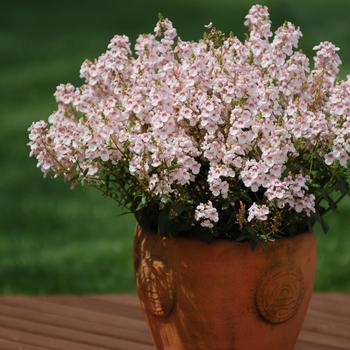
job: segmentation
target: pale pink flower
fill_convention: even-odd
[[[201,203],[196,207],[195,213],[195,217],[196,221],[200,222],[201,226],[211,228],[215,226],[213,225],[219,221],[219,216],[217,210],[213,206],[211,201],[209,201],[209,202],[205,204]]]
[[[248,222],[249,222],[255,219],[260,221],[264,221],[267,220],[269,212],[270,212],[268,207],[265,205],[258,205],[255,203],[254,203],[249,207],[248,212]]]
[[[85,84],[77,88],[70,84],[60,84],[55,91],[57,110],[50,116],[47,123],[42,121],[31,125],[29,133],[30,155],[36,157],[38,166],[44,174],[63,178],[68,182],[94,185],[104,183],[107,173],[122,169],[126,178],[140,186],[139,191],[146,192],[147,197],[160,203],[181,199],[182,193],[194,188],[204,192],[204,203],[192,203],[197,208],[195,216],[202,226],[213,227],[218,221],[218,214],[210,200],[228,202],[237,195],[237,188],[253,198],[261,195],[261,205],[254,204],[249,210],[249,219],[265,220],[271,202],[278,207],[309,215],[315,211],[314,177],[311,159],[320,159],[337,171],[345,171],[350,157],[350,77],[337,82],[340,60],[337,47],[326,41],[314,47],[316,54],[314,68],[310,69],[309,59],[296,49],[302,35],[299,28],[288,22],[272,33],[268,8],[257,4],[250,9],[245,22],[250,34],[242,42],[236,37],[227,37],[219,47],[206,38],[195,42],[179,39],[171,21],[165,18],[160,19],[152,33],[139,35],[133,50],[127,37],[118,35],[113,37],[104,53],[94,60],[85,60],[79,72]],[[300,162],[301,156],[309,160],[304,163]],[[206,28],[213,30],[211,22]],[[290,165],[297,163],[299,168]]]

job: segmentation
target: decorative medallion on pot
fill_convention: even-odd
[[[168,316],[174,307],[175,299],[174,277],[172,272],[165,262],[158,258],[148,255],[142,259],[141,265],[139,269],[136,273],[138,285],[145,297],[145,306],[153,316],[161,317]]]
[[[299,268],[287,265],[273,268],[266,273],[257,289],[256,296],[256,303],[259,313],[265,321],[277,324],[285,322],[295,315],[301,303],[304,296],[304,280],[303,275]]]
[[[134,269],[137,285],[143,296],[144,307],[155,317],[166,317],[172,312],[175,302],[175,287],[174,274],[164,259],[154,255],[154,253],[147,250],[146,243],[146,238],[143,234],[140,226],[136,227],[134,242]]]

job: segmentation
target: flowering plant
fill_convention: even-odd
[[[69,84],[58,86],[55,95],[59,107],[49,118],[48,123],[41,121],[32,124],[29,130],[31,152],[44,174],[62,178],[74,186],[78,183],[95,187],[135,214],[140,224],[161,234],[178,235],[197,235],[200,239],[224,238],[240,241],[272,240],[279,237],[304,232],[318,219],[326,227],[321,215],[336,207],[339,200],[348,194],[347,170],[350,148],[350,77],[343,81],[337,81],[338,68],[341,62],[337,54],[338,48],[328,41],[314,47],[316,54],[312,69],[306,55],[296,49],[302,32],[287,21],[273,35],[267,7],[256,5],[251,8],[245,22],[249,32],[244,42],[232,34],[226,35],[209,23],[203,38],[197,42],[186,42],[177,37],[176,30],[168,19],[161,17],[155,28],[155,34],[143,34],[137,38],[134,53],[126,36],[115,36],[104,53],[97,60],[83,62],[80,73],[85,82],[79,89]]]

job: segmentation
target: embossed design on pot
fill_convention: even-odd
[[[304,294],[304,278],[302,273],[298,267],[291,266],[287,265],[274,268],[266,273],[257,289],[256,296],[256,305],[259,313],[265,321],[275,324],[284,323],[294,316],[298,310],[302,301]]]
[[[142,234],[142,230],[140,226],[138,224],[136,227],[134,241],[134,270],[135,274],[137,274],[142,260],[142,253],[143,249],[142,247],[144,243],[145,239]]]
[[[145,297],[145,307],[149,310],[151,314],[157,317],[167,317],[172,311],[175,304],[175,297],[174,276],[172,270],[168,267],[164,261],[156,257],[152,257],[148,254],[142,259],[142,261],[139,270],[137,274],[138,284]]]

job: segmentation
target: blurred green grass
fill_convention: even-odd
[[[242,38],[244,32],[243,19],[253,1],[234,0],[151,1],[91,1],[15,1],[3,3],[0,18],[0,227],[0,294],[19,294],[122,292],[135,290],[132,275],[131,253],[134,219],[130,216],[118,216],[122,211],[111,201],[93,190],[80,188],[72,192],[67,185],[57,181],[43,180],[32,159],[28,159],[27,128],[33,120],[46,119],[56,106],[52,95],[57,84],[70,81],[79,85],[79,66],[84,59],[97,57],[105,49],[110,38],[116,33],[128,34],[133,41],[138,33],[152,31],[159,11],[173,20],[181,37],[185,39],[195,39],[201,36],[203,25],[211,21],[228,33],[231,29]],[[304,36],[301,43],[303,49],[311,58],[313,46],[321,40],[330,40],[342,48],[341,55],[344,63],[342,71],[343,77],[350,66],[350,33],[348,24],[350,17],[350,2],[338,0],[280,1],[262,1],[269,5],[275,28],[287,19],[301,26]],[[350,291],[349,273],[350,269],[350,200],[342,204],[337,213],[329,216],[331,230],[327,238],[316,228],[319,249],[318,272],[316,289]]]

